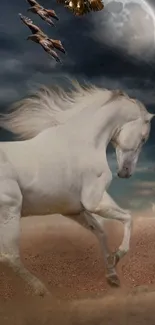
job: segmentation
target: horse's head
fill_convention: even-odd
[[[121,178],[129,178],[133,173],[136,167],[139,155],[141,151],[142,147],[147,140],[149,136],[150,130],[150,122],[154,115],[152,114],[147,113],[145,117],[145,118],[140,117],[132,121],[130,121],[124,124],[121,128],[116,134],[114,138],[114,146],[115,146],[118,165],[118,176]]]

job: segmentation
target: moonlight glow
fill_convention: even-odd
[[[139,57],[144,60],[148,58],[154,57],[155,53],[155,14],[154,10],[147,1],[141,0],[105,0],[105,9],[97,15],[94,15],[95,28],[95,32],[94,36],[97,37],[100,42],[108,44],[121,49],[131,55]]]

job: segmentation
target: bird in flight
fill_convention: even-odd
[[[51,18],[53,18],[57,20],[59,20],[59,19],[54,10],[50,9],[46,9],[42,6],[35,0],[28,0],[26,1],[30,4],[31,8],[30,6],[27,11],[30,11],[34,13],[39,15],[41,19],[42,19],[50,25],[53,26],[55,26]]]
[[[31,31],[32,34],[28,36],[28,38],[26,39],[34,41],[36,43],[40,44],[46,52],[54,58],[57,62],[61,62],[61,61],[54,49],[56,49],[64,53],[65,53],[65,50],[60,40],[57,40],[49,38],[37,25],[35,25],[31,19],[25,16],[23,16],[20,12],[19,16],[23,23],[27,26],[28,26]]]
[[[64,6],[70,10],[77,16],[81,16],[92,11],[102,11],[100,10],[104,9],[104,5],[102,1],[103,0],[57,0],[58,3],[63,4],[64,4]]]

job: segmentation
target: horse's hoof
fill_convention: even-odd
[[[49,296],[50,294],[50,292],[45,288],[47,287],[44,287],[40,288],[36,288],[35,293],[35,295],[42,297]]]
[[[118,274],[110,274],[112,275],[108,275],[107,278],[108,283],[112,286],[116,287],[120,287],[120,281],[117,275]]]
[[[50,294],[50,293],[47,289],[46,287],[42,282],[38,281],[35,280],[35,283],[31,283],[30,288],[31,291],[33,295],[42,297],[49,296]]]

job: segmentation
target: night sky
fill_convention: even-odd
[[[122,50],[114,44],[108,44],[108,38],[110,35],[101,23],[106,17],[106,12],[92,13],[82,18],[75,17],[64,8],[56,3],[56,0],[40,0],[40,4],[47,8],[51,8],[55,10],[60,19],[56,24],[56,28],[50,27],[38,17],[31,13],[27,13],[28,3],[24,0],[5,0],[0,3],[1,14],[0,29],[0,92],[1,112],[6,110],[9,105],[27,95],[32,86],[43,84],[49,85],[54,82],[62,84],[64,83],[62,76],[66,73],[77,78],[81,82],[85,79],[97,85],[101,85],[107,88],[120,88],[126,91],[130,96],[135,97],[142,101],[150,112],[155,112],[155,55],[149,59],[147,58],[147,51],[134,56],[129,55],[128,49]],[[155,120],[153,120],[150,138],[142,153],[134,176],[129,180],[122,180],[117,178],[115,174],[116,170],[116,161],[114,151],[110,149],[108,157],[110,165],[114,173],[114,179],[109,190],[112,195],[121,206],[131,209],[142,210],[151,208],[151,202],[155,202]],[[48,34],[52,38],[61,40],[67,52],[66,56],[60,54],[63,61],[63,65],[59,65],[47,55],[40,46],[30,41],[25,40],[30,33],[29,29],[19,20],[18,13],[28,16]],[[13,136],[1,130],[1,140],[13,140]]]

